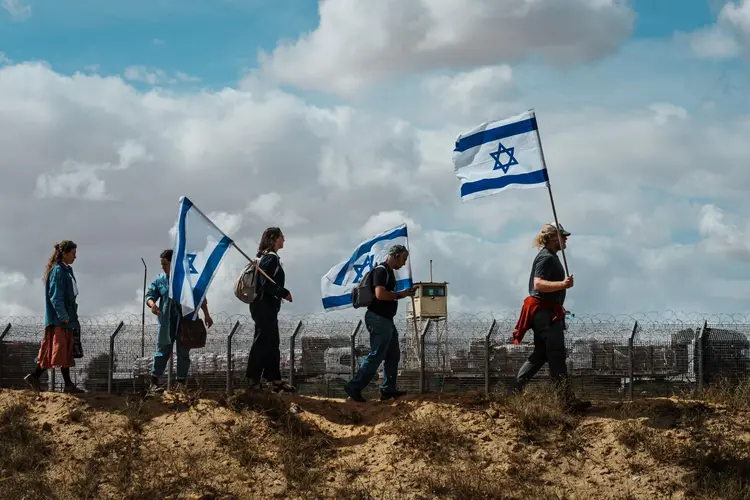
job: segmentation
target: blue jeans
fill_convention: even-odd
[[[178,382],[186,382],[190,365],[190,349],[183,346],[180,338],[179,331],[177,331],[176,340],[174,335],[170,344],[164,345],[157,345],[157,350],[154,356],[152,368],[152,377],[159,378],[164,372],[169,358],[172,353],[175,340],[177,345],[176,366],[176,378]],[[172,329],[173,333],[176,330]]]
[[[365,324],[370,334],[370,345],[371,351],[363,361],[357,373],[347,385],[351,388],[361,392],[370,382],[377,372],[380,363],[384,362],[384,380],[379,389],[384,392],[391,392],[396,390],[397,373],[400,356],[400,350],[398,332],[392,319],[380,316],[367,310],[365,317]]]

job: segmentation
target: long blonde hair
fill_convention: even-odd
[[[46,281],[53,267],[62,261],[62,255],[78,247],[73,241],[67,240],[62,240],[62,241],[54,245],[54,250],[49,259],[44,273],[42,277],[42,281]]]
[[[549,241],[550,234],[540,233],[534,237],[533,246],[535,248],[542,248],[546,246]]]

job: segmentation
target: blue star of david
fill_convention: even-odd
[[[374,255],[369,255],[361,265],[353,265],[356,275],[353,282],[355,284],[359,282],[362,278],[364,274],[368,269],[372,269],[374,267],[373,263],[374,263]]]
[[[189,265],[189,273],[192,274],[198,274],[197,270],[194,266],[194,261],[197,255],[195,254],[187,254],[188,261]]]
[[[518,163],[514,156],[514,147],[506,148],[502,143],[498,143],[498,150],[489,154],[494,159],[495,163],[492,170],[502,169],[504,174],[508,172],[509,168],[514,165],[517,165]],[[507,154],[509,159],[508,159],[507,163],[503,163],[500,159],[500,155],[504,153]]]

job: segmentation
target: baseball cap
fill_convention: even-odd
[[[556,234],[557,230],[556,226],[554,222],[548,223],[543,226],[541,230],[541,234]],[[564,229],[561,223],[559,226],[562,236],[569,236],[571,233]]]

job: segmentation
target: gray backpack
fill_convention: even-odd
[[[241,301],[247,304],[251,304],[259,296],[258,289],[258,283],[260,274],[257,266],[259,265],[260,259],[249,262],[244,268],[235,283],[234,292],[236,297]],[[278,271],[279,267],[278,265],[273,275],[274,277]]]

